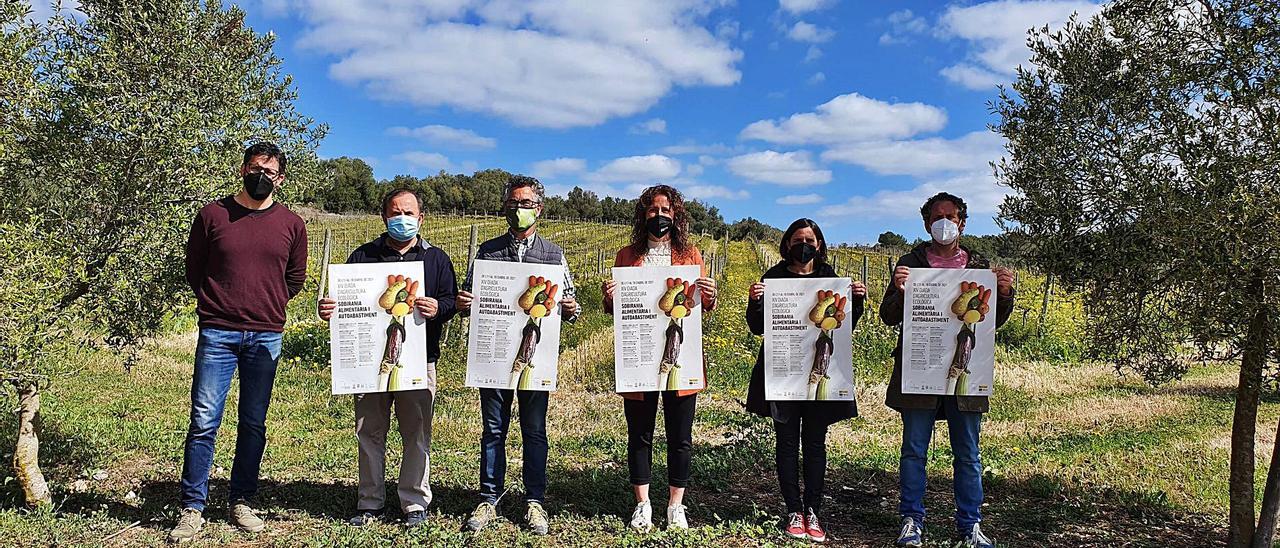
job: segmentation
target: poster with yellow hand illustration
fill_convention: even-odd
[[[329,296],[337,302],[337,307],[329,323],[330,333],[332,394],[350,394],[410,390],[430,388],[433,381],[428,372],[425,320],[414,307],[424,275],[422,262],[412,261],[401,263],[342,264],[329,265]]]
[[[617,284],[614,300],[615,389],[619,392],[632,392],[701,389],[706,385],[702,351],[702,299],[695,283],[702,273],[699,265],[664,267],[617,267],[611,272]]]
[[[769,279],[765,281],[765,311],[764,364],[766,399],[774,401],[791,400],[855,400],[852,360],[852,321],[848,318],[851,280],[847,278],[822,278],[818,279]]]
[[[473,300],[468,341],[468,357],[465,387],[551,391],[556,390],[561,320],[560,302],[564,280],[563,266],[495,261],[475,260],[473,270]]]
[[[996,286],[996,276],[992,270],[912,268],[906,283],[904,298],[902,389],[907,394],[990,396],[994,382],[995,317],[993,292]]]

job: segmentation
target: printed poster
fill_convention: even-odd
[[[664,267],[617,267],[612,270],[613,279],[617,282],[614,301],[615,388],[617,392],[632,392],[700,389],[705,387],[702,348],[702,316],[701,295],[696,286],[696,281],[701,275],[701,267],[697,265]]]
[[[765,279],[764,311],[765,315],[764,357],[766,400],[855,400],[852,358],[852,322],[848,320],[851,280],[847,278],[825,278],[821,279]]]
[[[473,294],[465,387],[551,391],[556,390],[561,319],[560,302],[564,273],[563,266],[498,261],[476,260],[473,267]]]
[[[976,269],[940,269],[912,268],[905,286],[902,361],[902,393],[916,394],[989,396],[994,383],[994,355],[996,326],[993,294],[996,287],[996,277],[993,271]]]
[[[329,322],[331,355],[332,394],[352,394],[422,389],[429,388],[425,318],[416,312],[415,302],[424,276],[423,266],[420,260],[400,263],[336,264],[328,266],[329,295],[338,304]]]

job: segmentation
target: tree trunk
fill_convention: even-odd
[[[48,485],[39,467],[38,459],[39,449],[39,420],[40,398],[38,383],[34,381],[22,381],[16,385],[19,403],[17,410],[18,418],[18,432],[14,455],[13,466],[18,480],[24,491],[27,505],[31,507],[52,505],[52,500]]]
[[[1273,548],[1277,522],[1280,517],[1280,422],[1278,422],[1276,438],[1273,445],[1271,462],[1269,467],[1258,526],[1254,534],[1252,548]]]
[[[1261,381],[1265,362],[1268,326],[1267,309],[1260,306],[1251,319],[1248,328],[1237,391],[1232,429],[1229,483],[1230,498],[1229,509],[1229,531],[1228,544],[1230,548],[1250,548],[1255,533],[1255,433]],[[1261,296],[1262,288],[1261,279],[1253,282],[1255,293]]]

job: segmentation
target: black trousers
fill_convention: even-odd
[[[811,418],[809,413],[797,413],[784,423],[773,421],[776,436],[775,461],[780,488],[788,513],[801,512],[810,507],[816,512],[820,511],[825,485],[826,457],[826,437],[829,425],[824,420]],[[801,497],[800,478],[801,469],[804,476],[804,493]],[[803,446],[803,462],[799,455]]]
[[[692,428],[696,405],[696,393],[681,397],[674,391],[647,392],[642,400],[624,399],[624,408],[628,429],[628,459],[630,482],[634,485],[649,485],[652,480],[652,457],[653,441],[659,397],[662,401],[667,444],[668,482],[670,486],[683,488],[689,486],[690,478],[692,439]]]

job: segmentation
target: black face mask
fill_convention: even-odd
[[[791,246],[789,250],[789,255],[792,260],[801,265],[806,264],[813,260],[818,255],[818,249],[813,245],[806,243],[798,243]]]
[[[243,175],[243,185],[246,192],[249,196],[255,200],[263,200],[270,196],[274,189],[274,184],[270,178],[262,173],[251,173]]]
[[[657,215],[646,220],[646,227],[649,234],[655,238],[661,238],[667,235],[670,231],[673,225],[672,218],[661,215]]]

